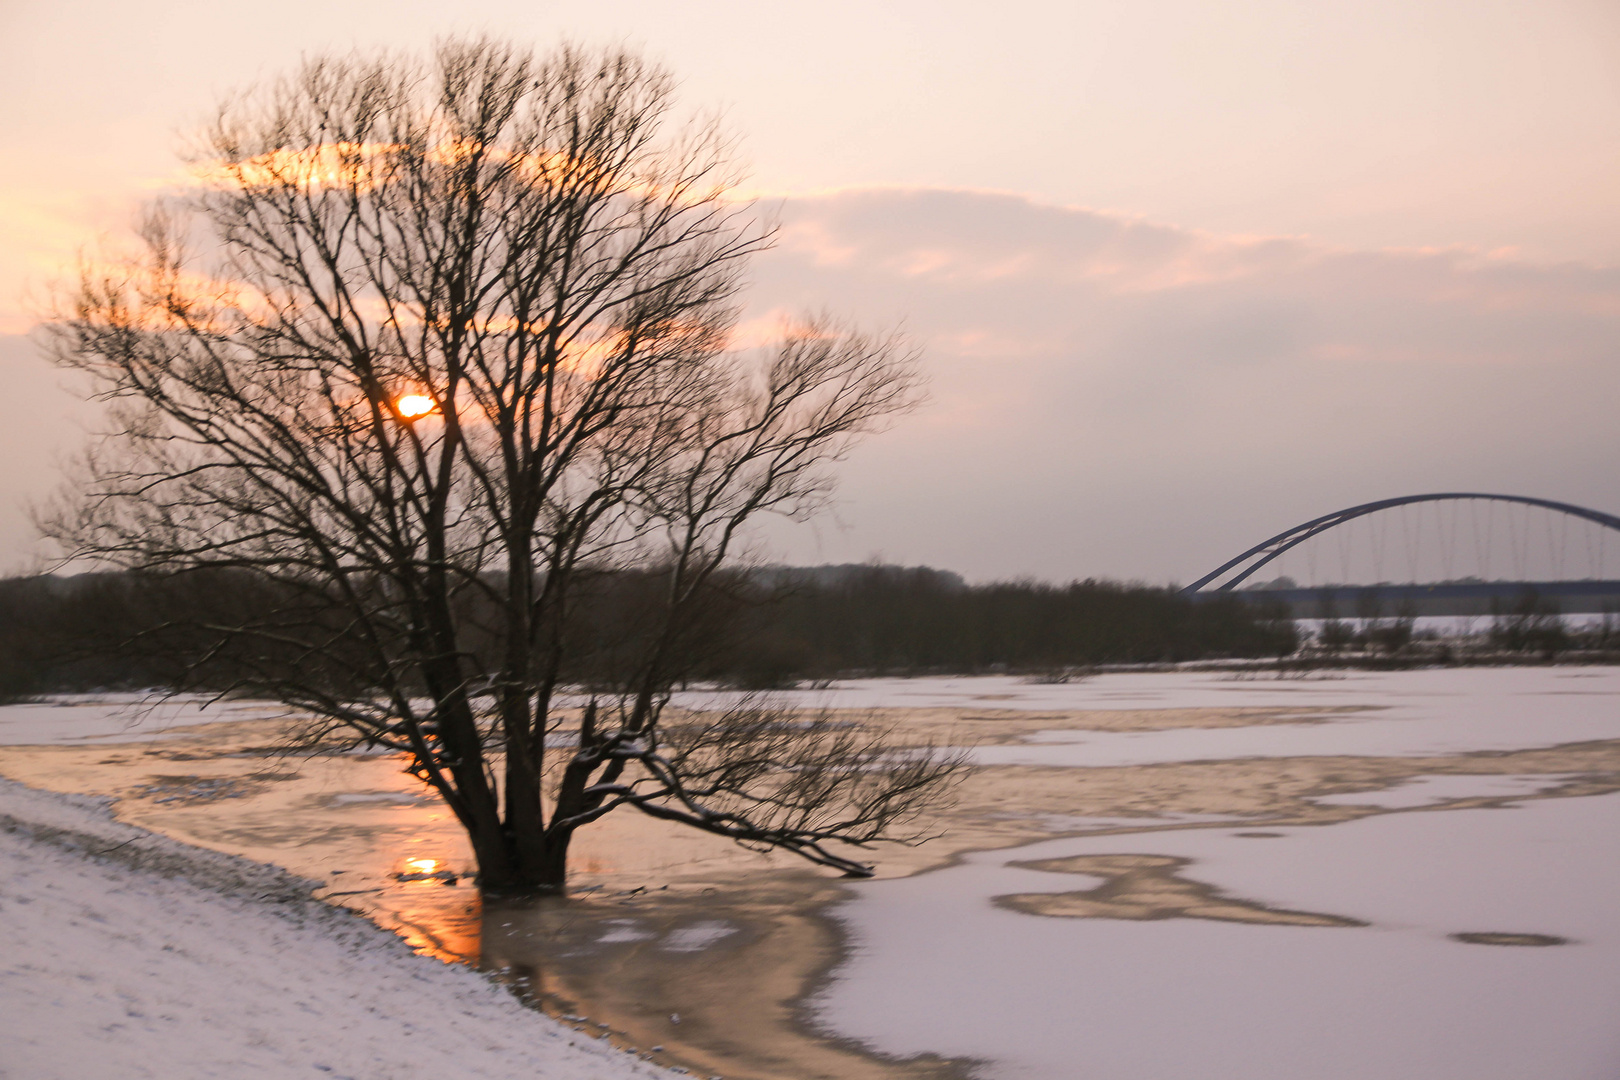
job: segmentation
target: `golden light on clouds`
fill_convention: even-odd
[[[328,188],[365,192],[424,162],[436,166],[458,166],[477,156],[507,166],[515,176],[533,184],[556,184],[568,179],[606,180],[615,174],[610,166],[560,151],[514,152],[468,140],[447,139],[422,151],[398,143],[333,141],[299,148],[283,147],[238,160],[212,159],[200,163],[191,169],[191,181],[212,187],[253,189],[278,188],[305,191]],[[639,187],[618,176],[611,182],[626,190]]]

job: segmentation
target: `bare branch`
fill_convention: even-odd
[[[824,844],[888,839],[947,786],[953,770],[885,756],[871,739],[813,727],[785,742],[781,723],[737,716],[658,733],[663,704],[724,623],[725,570],[749,524],[763,514],[810,515],[831,492],[830,465],[918,397],[916,361],[897,340],[865,337],[821,318],[787,330],[774,350],[730,351],[747,259],[771,243],[771,230],[728,193],[738,177],[724,132],[673,115],[671,76],[629,52],[564,49],[541,57],[492,40],[444,40],[425,61],[384,54],[312,59],[291,76],[228,100],[193,145],[194,191],[153,205],[140,224],[140,256],[86,269],[55,323],[56,360],[93,378],[114,430],[85,458],[77,490],[44,524],[69,557],[154,574],[207,573],[229,603],[184,627],[164,622],[150,639],[190,658],[190,676],[272,696],[316,717],[316,726],[411,754],[411,770],[443,795],[471,835],[487,888],[561,888],[571,831],[621,804],[849,870]],[[615,704],[568,762],[547,804],[548,732],[558,728],[556,696],[582,680],[612,687]]]

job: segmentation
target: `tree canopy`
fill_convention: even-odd
[[[898,340],[850,332],[823,318],[786,327],[766,348],[735,348],[746,262],[771,241],[752,206],[731,194],[737,171],[718,127],[674,113],[670,75],[627,51],[564,48],[543,56],[489,40],[451,40],[423,59],[375,54],[310,60],[291,76],[226,100],[193,147],[194,187],[147,208],[137,257],[88,269],[55,325],[56,359],[90,376],[115,422],[46,526],[73,558],[155,574],[229,573],[258,584],[184,629],[194,650],[232,671],[234,689],[273,696],[312,717],[311,736],[347,735],[402,752],[468,829],[486,890],[561,890],[573,830],[623,806],[861,874],[867,867],[827,845],[903,838],[959,771],[959,760],[924,751],[896,752],[881,731],[744,705],[718,716],[670,713],[669,694],[720,628],[735,591],[726,573],[760,514],[811,515],[830,493],[830,464],[919,398],[918,361]]]

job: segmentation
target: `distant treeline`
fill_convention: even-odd
[[[847,675],[1059,671],[1105,663],[1168,662],[1223,657],[1263,657],[1290,654],[1299,643],[1292,623],[1275,610],[1233,597],[1192,601],[1170,590],[1095,580],[1055,585],[1024,581],[968,586],[957,574],[921,567],[850,565],[807,568],[772,567],[739,574],[722,584],[703,632],[693,640],[687,665],[691,678],[761,688]],[[150,686],[224,688],[248,671],[284,664],[328,664],[336,685],[346,677],[340,632],[328,656],[241,654],[219,649],[207,626],[250,621],[272,626],[280,619],[298,623],[301,638],[325,617],[318,604],[237,572],[211,572],[169,578],[113,574],[0,579],[0,697]],[[608,684],[634,650],[638,607],[657,584],[657,575],[607,574],[575,619],[574,636],[584,643],[571,660],[571,679]]]
[[[752,615],[758,626],[732,660],[736,676],[766,684],[798,678],[857,674],[978,673],[997,671],[1048,672],[1107,663],[1173,662],[1198,659],[1287,655],[1299,644],[1293,624],[1275,609],[1234,597],[1191,600],[1172,590],[1091,579],[1062,585],[1022,581],[967,586],[956,574],[923,567],[848,565],[804,569],[778,568],[758,573],[775,595]]]

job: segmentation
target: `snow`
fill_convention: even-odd
[[[425,796],[400,792],[357,792],[353,793],[338,793],[330,796],[328,801],[333,805],[380,804],[414,805],[425,801]]]
[[[1387,809],[1401,809],[1430,805],[1451,800],[1481,798],[1510,798],[1534,794],[1550,789],[1576,778],[1576,774],[1498,775],[1461,775],[1444,774],[1416,777],[1388,789],[1312,797],[1312,802],[1328,805],[1369,806]]]
[[[1568,693],[1620,696],[1620,666],[1558,666],[1443,668],[1383,672],[1352,670],[1319,671],[1300,677],[1279,678],[1276,673],[1202,669],[1111,672],[1082,677],[1067,683],[1041,683],[1018,676],[976,676],[860,679],[836,681],[825,687],[770,692],[769,697],[803,707],[856,708],[957,708],[990,710],[1051,711],[1194,708],[1333,707],[1390,704],[1433,696]],[[698,708],[720,707],[748,696],[740,692],[691,691],[675,695],[676,704]]]
[[[431,1076],[613,1080],[671,1075],[532,1011],[479,973],[411,953],[399,939],[350,913],[309,899],[311,884],[271,867],[192,848],[111,820],[102,800],[48,794],[0,780],[0,912],[10,943],[0,964],[0,1075],[17,1080],[347,1077],[368,1080]]]
[[[820,1002],[820,1019],[834,1031],[897,1055],[929,1052],[986,1059],[986,1077],[1026,1080],[1181,1080],[1193,1076],[1277,1080],[1524,1080],[1596,1080],[1620,1073],[1620,850],[1620,795],[1544,800],[1508,809],[1400,812],[1329,826],[1276,829],[1277,838],[1246,837],[1224,829],[1070,839],[969,856],[960,866],[919,877],[861,884],[841,914],[853,933],[856,949]],[[1107,853],[1157,854],[1195,860],[1181,875],[1270,906],[1369,921],[1367,928],[1235,924],[1188,917],[1155,921],[1044,917],[991,906],[990,898],[1011,893],[1058,893],[1093,888],[1100,878],[1009,866],[1012,861]],[[1571,944],[1540,948],[1467,944],[1448,935],[1469,932],[1543,934],[1571,939]]]
[[[624,919],[622,920],[610,920],[608,924],[611,928],[596,939],[598,944],[623,943],[650,940],[656,935],[639,928],[635,920]]]
[[[666,935],[662,947],[667,952],[699,952],[709,947],[720,940],[736,932],[736,928],[724,922],[712,920],[705,920],[673,931]]]
[[[198,696],[164,698],[148,694],[88,694],[58,696],[39,702],[0,706],[0,745],[56,745],[91,742],[100,743],[131,742],[184,734],[185,728],[203,724],[256,719],[284,714],[280,706],[258,701],[220,701]]]
[[[1336,755],[1417,756],[1524,749],[1620,737],[1620,668],[1531,668],[1439,669],[1378,673],[1357,672],[1336,680],[1276,680],[1220,683],[1202,672],[1113,677],[1117,684],[1094,688],[1099,700],[1138,702],[1097,707],[1199,707],[1268,705],[1290,707],[1364,707],[1370,710],[1315,718],[1310,722],[1219,728],[1186,728],[1144,732],[1052,731],[1033,735],[1021,744],[977,748],[972,755],[978,764],[1074,767],[1135,765],[1199,760]],[[1157,680],[1159,689],[1140,684]]]
[[[1620,794],[1535,799],[1504,809],[1436,809],[1434,802],[1467,797],[1530,799],[1566,776],[1424,775],[1385,790],[1316,797],[1319,802],[1391,811],[1329,826],[1257,826],[1208,816],[1049,819],[1051,827],[1160,824],[1173,830],[1066,839],[966,856],[955,866],[916,877],[858,884],[839,911],[856,947],[816,1005],[827,1029],[901,1057],[922,1052],[982,1059],[991,1080],[1180,1080],[1201,1076],[1250,1080],[1610,1080],[1620,1074]],[[50,795],[0,781],[0,912],[14,944],[0,963],[0,1075],[16,1080],[146,1077],[418,1076],[614,1078],[669,1075],[530,1011],[475,972],[413,955],[394,937],[349,914],[308,900],[311,885],[273,868],[196,850],[112,821],[101,801]],[[1114,672],[1067,684],[1034,684],[1012,677],[858,680],[782,695],[793,704],[839,708],[918,707],[1049,712],[1132,709],[1373,707],[1281,724],[1136,732],[1048,731],[1018,745],[978,748],[978,760],[1063,767],[1309,755],[1442,755],[1620,738],[1620,667],[1547,667],[1339,673],[1305,679],[1249,678],[1214,671]],[[1061,894],[1097,887],[1102,877],[1012,866],[1013,861],[1137,853],[1190,860],[1178,875],[1253,904],[1360,920],[1367,927],[1264,925],[1181,918],[1141,921],[1032,915],[992,903],[1007,894]],[[263,703],[174,703],[140,713],[128,698],[101,697],[0,708],[0,744],[101,742],[162,737],[191,724],[275,714]],[[1468,943],[1453,934],[1547,935],[1570,943],[1539,948]],[[712,920],[658,946],[703,948],[734,931]],[[330,794],[333,804],[392,801],[388,792],[349,790]],[[602,941],[652,941],[629,919],[608,929]],[[714,706],[736,695],[687,694],[681,704]]]
[[[1419,635],[1433,634],[1445,638],[1463,638],[1488,634],[1493,628],[1497,620],[1496,615],[1468,615],[1419,616],[1413,620],[1413,630]],[[1568,612],[1557,616],[1567,629],[1578,632],[1614,626],[1615,618],[1612,613],[1598,612]],[[1300,631],[1315,636],[1328,620],[1320,618],[1297,618],[1294,623]],[[1363,622],[1352,613],[1340,614],[1339,621],[1358,630]],[[1378,620],[1387,624],[1394,617],[1392,612]]]

